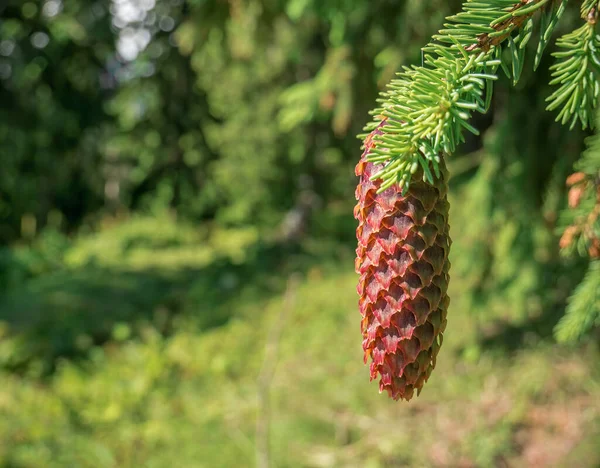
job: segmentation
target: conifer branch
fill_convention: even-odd
[[[560,242],[562,253],[566,255],[578,254],[591,259],[585,278],[575,290],[568,303],[565,315],[555,328],[555,335],[558,341],[564,342],[578,339],[595,325],[600,325],[600,133],[598,132],[586,140],[587,148],[575,167],[577,171],[566,180],[569,187],[568,200],[568,208],[561,213],[560,223],[564,229]]]
[[[501,67],[516,85],[523,68],[525,48],[533,33],[533,15],[542,12],[542,33],[536,56],[536,67],[549,37],[565,9],[567,0],[467,0],[461,13],[447,18],[448,22],[433,38],[433,42],[423,48],[424,62],[422,66],[404,67],[379,98],[380,107],[374,110],[374,121],[366,126],[362,139],[383,120],[387,122],[384,131],[374,137],[376,142],[367,160],[382,165],[371,179],[381,179],[380,193],[396,183],[406,192],[412,176],[421,168],[424,180],[433,184],[433,177],[439,177],[439,164],[442,157],[453,152],[464,139],[464,130],[478,135],[478,130],[468,123],[474,112],[486,113],[490,105],[497,68]],[[571,84],[567,91],[575,93],[573,98],[563,97],[564,89],[558,96],[558,105],[566,102],[570,107],[559,116],[562,120],[578,102],[593,105],[589,93],[581,93],[580,89]],[[503,61],[503,47],[506,43],[510,52],[509,64]],[[588,114],[574,109],[575,113],[586,119]]]
[[[500,45],[504,41],[509,38],[512,32],[528,23],[532,16],[549,3],[549,0],[523,0],[515,5],[514,1],[506,2],[511,5],[507,7],[508,12],[490,22],[490,27],[493,31],[480,34],[477,37],[477,42],[467,47],[468,51],[479,49],[485,51],[489,51],[491,47]],[[526,43],[531,35],[531,31],[529,29]],[[566,4],[565,0],[560,4]]]
[[[571,342],[579,339],[594,326],[600,326],[600,260],[592,261],[583,280],[578,286],[569,300],[565,314],[556,326],[555,331],[556,339],[560,342]]]
[[[587,148],[575,166],[576,172],[566,180],[569,187],[568,202],[569,206],[561,215],[560,224],[563,231],[560,243],[563,254],[570,256],[577,254],[583,257],[600,259],[600,132],[586,139]]]
[[[556,45],[564,50],[552,54],[558,61],[550,68],[553,71],[551,85],[561,85],[548,99],[549,103],[546,109],[550,111],[563,106],[556,119],[564,125],[570,121],[570,128],[574,127],[579,119],[583,128],[594,127],[593,117],[600,92],[600,38],[595,31],[598,13],[597,1],[583,3],[581,13],[586,23],[574,31],[559,38]]]

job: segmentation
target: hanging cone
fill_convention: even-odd
[[[447,189],[447,172],[443,160],[440,164],[441,175],[433,185],[422,181],[422,171],[414,174],[409,188],[404,195],[397,184],[377,195],[380,182],[368,180],[381,167],[365,160],[374,145],[373,135],[383,133],[383,122],[366,138],[364,152],[355,172],[360,179],[356,192],[357,203],[354,214],[359,223],[356,233],[358,241],[356,271],[360,276],[358,289],[365,364],[370,357],[371,380],[378,378],[380,391],[386,390],[393,399],[411,399],[415,390],[419,393],[433,370],[442,341],[449,301],[447,293],[450,265],[448,258],[451,243],[449,235]]]

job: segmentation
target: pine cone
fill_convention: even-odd
[[[408,191],[403,195],[397,184],[377,195],[380,182],[368,180],[377,168],[365,159],[374,145],[373,134],[382,134],[383,121],[365,140],[365,150],[355,172],[360,179],[356,192],[357,205],[354,214],[359,223],[357,230],[358,241],[356,271],[360,276],[358,290],[365,364],[370,355],[372,361],[370,367],[371,381],[380,375],[380,393],[385,389],[393,399],[411,399],[416,388],[418,395],[435,366],[447,321],[449,269],[448,255],[451,243],[449,235],[447,189],[447,172],[442,159],[440,164],[441,176],[432,185],[422,181],[422,172],[414,174]]]

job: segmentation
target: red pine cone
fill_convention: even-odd
[[[440,165],[441,175],[432,185],[422,181],[422,172],[414,174],[408,191],[403,195],[397,184],[379,194],[376,193],[381,182],[368,180],[379,168],[365,159],[374,145],[373,136],[382,133],[383,122],[365,139],[365,150],[355,170],[360,179],[356,192],[357,205],[354,214],[359,223],[356,234],[358,241],[356,271],[360,276],[358,290],[365,364],[369,355],[372,360],[370,367],[371,381],[380,375],[380,393],[385,389],[393,399],[411,399],[416,388],[418,395],[435,366],[447,321],[449,269],[448,255],[451,243],[449,235],[447,189],[447,172],[442,159]]]

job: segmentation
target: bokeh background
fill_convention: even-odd
[[[322,467],[439,467],[552,466],[597,467],[600,463],[600,353],[597,334],[571,346],[557,345],[551,334],[572,291],[585,271],[585,261],[559,256],[557,218],[566,201],[565,180],[583,148],[584,131],[564,129],[544,110],[550,60],[546,59],[535,76],[527,65],[517,89],[503,78],[496,87],[492,111],[474,121],[483,135],[470,138],[448,162],[451,175],[452,276],[449,321],[438,365],[420,397],[408,403],[388,400],[368,378],[368,368],[363,365],[354,269],[354,167],[360,156],[360,134],[379,92],[403,64],[420,63],[420,48],[461,4],[454,0],[1,0],[0,7],[0,467],[8,467]],[[576,4],[562,22],[560,33],[577,24]]]

